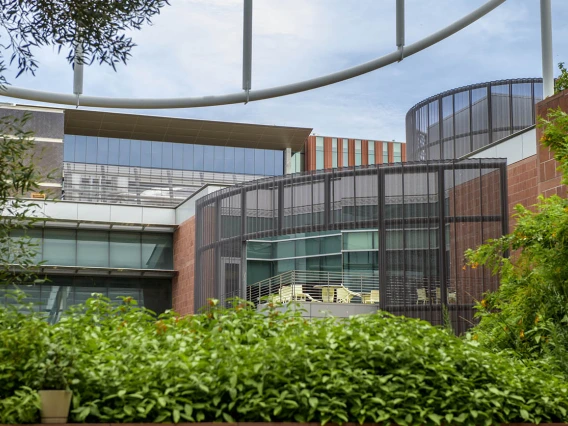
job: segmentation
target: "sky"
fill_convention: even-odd
[[[405,114],[415,104],[435,94],[469,84],[512,78],[541,77],[539,0],[508,0],[487,16],[447,39],[402,61],[353,79],[311,91],[268,100],[227,106],[187,109],[151,110],[115,110],[164,116],[288,126],[312,127],[314,134],[352,138],[405,141]],[[151,25],[132,33],[136,46],[127,65],[119,65],[116,72],[107,66],[93,65],[85,68],[83,93],[96,96],[137,97],[182,97],[218,95],[240,91],[242,82],[242,0],[169,0],[172,5],[164,8]],[[344,69],[395,51],[395,0],[253,0],[253,56],[252,89],[260,89],[301,81]],[[406,43],[410,44],[448,25],[483,4],[486,0],[406,0]],[[51,47],[33,51],[41,64],[36,76],[24,75],[16,79],[11,69],[5,75],[13,86],[68,93],[72,93],[73,73],[63,53],[59,55]],[[553,22],[553,54],[555,65],[568,59],[568,0],[552,0]],[[29,104],[33,102],[0,97],[0,101]]]

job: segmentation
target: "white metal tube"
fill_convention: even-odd
[[[551,0],[541,0],[540,4],[541,24],[542,67],[543,75],[543,92],[544,98],[554,95],[553,59],[552,36],[552,23]]]
[[[252,58],[252,0],[244,0],[243,15],[243,79],[242,86],[243,90],[248,91],[251,89]]]
[[[396,0],[396,44],[398,49],[403,49],[405,42],[405,4],[404,0]]]
[[[309,80],[276,87],[252,91],[245,93],[241,92],[217,96],[174,98],[117,98],[86,96],[81,96],[81,106],[108,108],[147,109],[190,108],[223,105],[246,102],[248,97],[248,101],[254,101],[283,96],[310,90],[353,78],[378,69],[400,60],[400,52],[396,51],[389,54],[351,68]],[[469,14],[441,30],[430,35],[417,42],[406,46],[404,50],[405,57],[410,56],[425,49],[454,34],[482,17],[506,1],[507,0],[491,0]],[[0,95],[16,98],[58,104],[75,105],[75,95],[33,90],[9,86],[5,86]]]
[[[78,96],[83,93],[83,72],[84,64],[82,59],[83,51],[81,43],[77,43],[75,48],[74,67],[73,93]]]

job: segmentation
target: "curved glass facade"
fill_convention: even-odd
[[[373,274],[377,277],[380,290],[380,307],[395,313],[418,316],[428,320],[441,321],[441,306],[418,305],[417,288],[424,288],[446,300],[445,294],[452,293],[455,304],[449,307],[457,322],[467,329],[467,319],[471,320],[473,303],[486,291],[496,288],[498,282],[483,270],[463,270],[463,253],[468,248],[477,246],[489,238],[497,238],[507,231],[506,160],[469,159],[367,166],[303,173],[259,180],[220,190],[196,201],[195,310],[205,307],[208,298],[225,299],[236,296],[254,300],[250,295],[255,282],[293,270]]]
[[[407,157],[409,161],[448,159],[459,158],[512,134],[535,124],[535,104],[542,99],[542,78],[505,80],[477,84],[448,91],[429,98],[415,105],[406,115],[406,129]]]

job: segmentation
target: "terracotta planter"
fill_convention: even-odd
[[[41,401],[41,422],[46,424],[61,423],[66,423],[67,421],[71,402],[72,392],[63,390],[40,390],[39,394]]]

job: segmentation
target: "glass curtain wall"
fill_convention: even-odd
[[[73,135],[64,135],[64,161],[68,162],[107,165],[139,167],[179,170],[262,175],[262,176],[283,175],[283,150],[272,150],[218,146],[207,146],[157,141],[146,141]]]
[[[477,159],[473,160],[427,162],[416,164],[402,163],[351,169],[331,169],[325,172],[312,172],[256,181],[221,190],[200,199],[196,205],[196,250],[195,309],[205,306],[207,298],[217,298],[223,301],[232,296],[247,297],[247,284],[297,268],[316,267],[316,260],[309,261],[310,257],[318,257],[319,268],[337,268],[337,264],[323,265],[321,260],[333,257],[337,251],[326,253],[323,241],[333,241],[332,235],[320,235],[324,232],[344,233],[339,264],[342,270],[377,270],[380,292],[380,307],[394,313],[423,318],[439,324],[442,320],[441,304],[447,306],[456,330],[465,330],[473,319],[473,304],[486,291],[496,288],[498,280],[483,272],[462,269],[464,250],[480,244],[488,238],[497,238],[507,231],[506,200],[506,160]],[[301,233],[319,233],[320,239],[309,238],[284,240],[285,236],[297,235]],[[260,264],[252,265],[252,278],[247,271],[247,258]],[[243,249],[247,240],[253,243],[248,254]],[[361,235],[344,235],[348,231],[364,230]],[[330,244],[337,250],[337,242]]]
[[[542,100],[542,79],[516,79],[477,84],[448,91],[432,97],[419,103],[409,110],[406,117],[406,128],[407,156],[409,161],[445,159],[459,158],[521,130],[535,124],[535,104]]]
[[[46,265],[115,268],[173,270],[172,234],[111,231],[81,230],[50,228],[33,229],[11,231],[11,239],[18,240],[29,237],[36,246],[36,261]]]
[[[119,302],[121,297],[131,297],[138,301],[139,306],[147,308],[159,314],[164,312],[172,307],[172,299],[171,280],[158,278],[147,279],[143,278],[110,277],[104,276],[74,276],[48,275],[44,284],[19,285],[17,289],[24,292],[27,296],[26,301],[33,304],[33,310],[44,314],[46,319],[51,323],[59,321],[63,312],[73,305],[82,304],[95,293],[99,293],[115,302]],[[8,293],[16,288],[3,286],[0,290],[0,304],[5,305],[13,302],[13,300]]]

